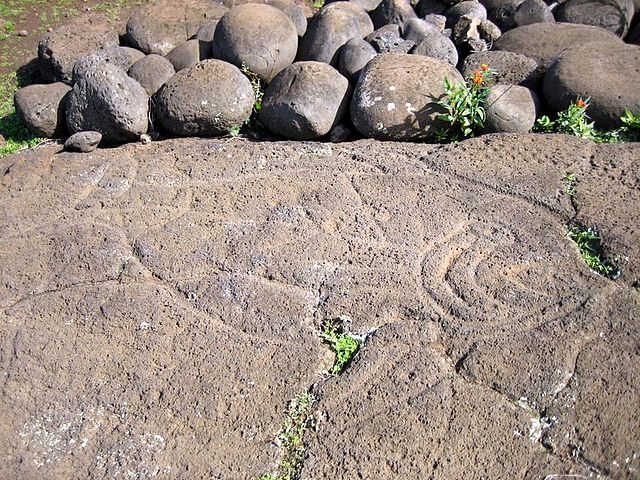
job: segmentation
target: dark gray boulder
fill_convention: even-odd
[[[443,0],[419,0],[416,5],[415,11],[420,18],[424,18],[428,15],[433,14],[442,14],[450,7],[450,3]]]
[[[14,94],[14,103],[18,116],[29,131],[35,135],[48,138],[53,138],[63,135],[65,131],[65,121],[64,117],[67,97],[72,88],[67,85],[58,81],[52,84],[32,85],[21,88]]]
[[[201,40],[207,42],[211,42],[213,41],[215,29],[219,21],[229,9],[222,4],[214,3],[211,10],[207,12],[206,19],[202,22],[195,35],[194,39]]]
[[[381,2],[381,0],[345,0],[356,5],[360,7],[367,12],[370,12],[376,9]],[[344,0],[329,0],[324,3],[325,5],[333,2],[346,1]]]
[[[348,2],[336,2],[323,6],[309,23],[307,30],[301,42],[297,59],[303,61],[318,61],[330,64],[334,67],[338,65],[340,47],[353,38],[363,38],[374,31],[373,24],[370,18],[362,8],[355,4]]]
[[[513,18],[517,26],[522,26],[542,22],[551,23],[555,22],[554,16],[548,5],[542,0],[524,0],[516,9]]]
[[[499,27],[490,20],[484,20],[480,22],[477,28],[481,39],[485,41],[487,44],[492,45],[495,40],[500,37],[502,33]]]
[[[52,32],[47,33],[39,43],[38,48],[38,53],[41,75],[45,82],[63,82],[71,85],[73,80],[73,67],[77,60],[92,52],[109,47],[116,47],[119,43],[118,34],[108,22],[101,16],[88,16],[83,25],[78,25],[73,21],[55,28]]]
[[[557,21],[571,23],[590,25],[600,27],[608,30],[620,37],[624,37],[628,31],[635,12],[633,0],[567,0],[560,3],[554,13]]]
[[[473,76],[474,72],[480,70],[483,64],[489,65],[496,73],[487,80],[488,85],[497,84],[512,84],[524,86],[537,92],[541,86],[542,76],[542,70],[536,61],[529,57],[523,55],[505,51],[490,50],[481,52],[474,53],[466,57],[460,66],[460,70],[464,77],[468,78]]]
[[[429,32],[423,39],[411,52],[412,54],[429,57],[445,61],[453,66],[457,65],[458,59],[458,52],[453,42],[448,38],[442,34],[435,32]]]
[[[534,59],[546,69],[556,56],[566,49],[578,45],[593,41],[610,41],[622,43],[616,35],[602,28],[584,25],[565,23],[538,23],[515,28],[502,34],[500,38],[495,41],[493,48],[497,50],[509,51],[526,55]]]
[[[406,21],[412,18],[418,18],[409,0],[382,0],[376,9],[371,12],[370,14],[375,30],[389,24],[405,25]]]
[[[348,109],[351,90],[348,80],[328,64],[321,62],[297,62],[281,72],[266,89],[260,113],[260,121],[272,132],[285,137],[298,140],[310,140],[326,135],[341,121]]]
[[[424,16],[423,20],[429,23],[434,25],[442,32],[446,29],[446,16],[438,14],[429,14]],[[407,25],[412,20],[410,20],[405,24],[405,29]]]
[[[130,77],[121,69],[108,63],[103,63],[86,72],[83,76],[74,86],[69,96],[66,113],[66,120],[69,133],[73,134],[78,132],[91,130],[101,132],[104,142],[108,144],[116,144],[138,139],[148,129],[149,105],[149,97],[145,90],[137,81]]]
[[[371,44],[378,53],[408,53],[415,45],[414,41],[403,39],[400,33],[400,26],[395,24],[390,24],[382,27],[365,37],[365,40]]]
[[[544,100],[556,111],[564,110],[579,97],[590,99],[587,113],[595,122],[599,128],[614,128],[621,125],[619,118],[627,107],[633,113],[640,113],[640,96],[638,86],[640,82],[640,47],[619,42],[592,42],[568,48],[555,60],[545,75],[543,82]]]
[[[446,28],[452,28],[456,25],[462,16],[468,16],[476,18],[480,21],[487,19],[487,12],[484,6],[480,2],[473,0],[466,0],[449,7],[444,13],[446,20]]]
[[[202,61],[191,67],[180,71],[163,86],[156,95],[156,115],[163,127],[175,135],[186,136],[213,136],[227,134],[232,128],[242,126],[250,117],[255,100],[254,92],[250,81],[235,65],[219,60],[210,59]]]
[[[92,131],[81,131],[83,132],[78,132],[70,136],[64,143],[64,150],[69,152],[88,153],[95,151],[102,139],[102,135],[100,132]]]
[[[299,37],[301,37],[305,34],[307,27],[307,18],[304,11],[300,5],[288,0],[268,0],[266,3],[281,10],[292,22],[295,26]]]
[[[77,82],[86,72],[103,63],[109,63],[125,71],[126,72],[137,61],[145,57],[144,53],[136,49],[128,47],[117,46],[115,47],[110,47],[88,54],[77,60],[73,67],[73,83]]]
[[[353,38],[340,48],[339,72],[351,81],[356,82],[361,71],[371,59],[375,57],[377,53],[373,46],[364,40],[359,38]]]
[[[296,28],[289,18],[279,9],[268,5],[256,4],[244,4],[232,8],[222,17],[217,26],[214,37],[213,52],[214,57],[228,62],[240,67],[246,66],[250,71],[258,75],[265,83],[269,83],[278,73],[294,61],[298,47],[298,36]]]
[[[177,46],[166,55],[166,59],[170,61],[175,70],[178,71],[192,66],[201,61],[212,57],[211,52],[211,44],[205,41],[194,39],[183,43]]]
[[[363,136],[384,140],[420,140],[433,138],[436,132],[442,125],[437,118],[443,111],[436,103],[444,97],[444,79],[448,78],[453,84],[463,80],[459,72],[447,62],[420,55],[400,54],[381,54],[372,60],[362,71],[354,92],[351,107],[351,118],[354,125]]]
[[[484,133],[527,133],[532,129],[536,121],[539,102],[537,95],[531,90],[525,87],[517,85],[500,84],[493,86],[490,90],[486,100],[486,120],[484,124]]]
[[[517,27],[515,19],[515,14],[519,6],[525,0],[505,0],[497,4],[496,8],[489,8],[487,5],[488,13],[488,18],[500,28],[503,33]]]
[[[139,82],[150,96],[154,95],[176,72],[171,62],[162,56],[155,54],[150,54],[136,62],[129,70],[128,74],[134,79]]]
[[[435,24],[421,19],[415,18],[416,19],[411,19],[406,22],[403,27],[403,37],[407,40],[413,41],[416,44],[420,43],[423,39],[429,35],[441,34],[442,30]]]
[[[218,3],[205,0],[186,0],[178,2],[171,0],[155,0],[154,2],[140,7],[133,11],[126,24],[126,37],[129,44],[147,54],[155,53],[165,55],[178,45],[193,37],[204,23],[211,19],[219,18],[220,13],[226,11],[226,8]]]

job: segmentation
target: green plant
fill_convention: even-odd
[[[313,7],[319,9],[323,7],[325,2],[325,0],[314,0],[313,3]]]
[[[567,172],[566,176],[564,178],[566,186],[566,194],[571,197],[575,195],[577,191],[576,187],[577,183],[577,180],[575,174],[571,172]]]
[[[278,444],[284,452],[278,467],[278,473],[271,473],[262,475],[258,480],[296,480],[299,478],[304,457],[304,449],[303,436],[306,430],[314,425],[315,419],[311,413],[311,409],[316,400],[315,396],[307,391],[290,402],[288,408],[287,416],[278,438]]]
[[[229,133],[232,137],[236,137],[242,132],[244,125],[250,128],[254,128],[259,125],[259,121],[258,117],[259,113],[262,108],[262,101],[264,94],[264,88],[263,83],[259,76],[248,68],[248,66],[243,62],[241,66],[241,70],[250,81],[253,89],[255,100],[250,118],[242,125],[233,126],[229,129]]]
[[[436,103],[447,112],[439,115],[438,119],[448,124],[445,128],[439,129],[436,133],[436,140],[440,142],[447,141],[457,141],[475,136],[484,125],[486,118],[485,104],[489,89],[487,82],[488,78],[496,72],[486,64],[482,64],[480,70],[476,71],[473,76],[462,82],[454,84],[446,77],[444,81],[445,95],[443,99]]]
[[[593,122],[588,122],[589,118],[585,112],[589,104],[589,99],[578,98],[576,101],[571,103],[567,109],[558,113],[556,120],[551,120],[548,116],[544,115],[536,120],[534,131],[545,133],[559,133],[572,135],[592,140],[596,140],[596,135]]]
[[[333,321],[326,321],[323,326],[322,333],[322,337],[330,346],[336,356],[335,361],[330,373],[335,374],[339,374],[343,372],[346,367],[362,346],[362,341],[347,333],[344,333],[341,328]]]
[[[569,238],[576,244],[582,257],[589,268],[602,275],[608,278],[613,279],[617,278],[620,272],[617,266],[603,256],[600,236],[596,227],[586,228],[578,226],[569,228],[568,233]]]

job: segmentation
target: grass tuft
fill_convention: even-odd
[[[328,343],[335,354],[335,361],[330,373],[337,375],[342,373],[362,346],[362,341],[347,333],[343,332],[341,328],[333,321],[328,321],[324,323],[322,331],[322,338]]]
[[[578,247],[580,253],[587,266],[597,273],[610,279],[615,279],[619,277],[621,270],[609,260],[605,258],[602,251],[601,238],[596,227],[585,228],[580,226],[570,228],[568,232],[569,237]]]

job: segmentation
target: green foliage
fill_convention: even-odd
[[[577,191],[576,187],[577,181],[575,174],[571,172],[567,172],[567,173],[564,179],[566,184],[566,194],[571,197],[575,195]]]
[[[237,137],[246,126],[250,129],[256,128],[260,123],[258,119],[259,112],[262,108],[262,101],[264,94],[264,86],[259,76],[248,68],[245,63],[242,63],[241,70],[250,81],[253,89],[255,99],[251,115],[244,125],[233,126],[229,131],[229,134],[233,137]]]
[[[440,142],[453,141],[459,141],[466,138],[474,137],[484,125],[486,118],[485,104],[489,89],[487,82],[488,78],[496,72],[483,64],[480,70],[476,71],[473,76],[462,82],[452,84],[447,77],[444,82],[445,92],[445,98],[436,104],[447,112],[439,115],[438,119],[448,124],[447,128],[439,129],[436,133],[436,140]]]
[[[310,411],[316,399],[311,393],[305,392],[297,398],[291,401],[288,408],[287,416],[280,433],[278,440],[279,444],[283,451],[283,454],[276,474],[271,473],[262,475],[258,480],[296,480],[299,478],[304,457],[304,449],[303,436],[306,430],[314,425],[314,418]]]
[[[313,3],[313,7],[319,9],[323,7],[325,2],[324,0],[314,0]]]
[[[330,345],[336,356],[335,361],[330,373],[335,374],[339,374],[343,372],[346,367],[359,350],[362,345],[362,341],[346,333],[342,332],[335,322],[328,321],[323,325],[322,335],[323,339]]]
[[[640,141],[640,114],[635,115],[627,109],[620,118],[623,125],[617,129],[607,130],[599,130],[594,127],[594,122],[590,122],[586,111],[589,106],[589,99],[583,99],[579,97],[576,101],[571,103],[567,109],[558,113],[553,121],[546,114],[536,120],[534,131],[544,133],[559,133],[572,135],[591,140],[598,143],[610,143],[636,141]]]
[[[620,273],[619,268],[603,256],[602,252],[601,239],[598,231],[596,227],[591,227],[586,229],[583,227],[574,227],[569,229],[568,234],[569,238],[578,246],[579,251],[587,266],[597,273],[611,279],[616,279]]]

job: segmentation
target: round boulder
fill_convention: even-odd
[[[445,11],[444,14],[447,20],[446,23],[446,28],[452,28],[465,15],[478,19],[480,21],[487,19],[487,12],[484,6],[476,0],[465,0],[452,6]]]
[[[486,118],[483,131],[486,133],[527,133],[533,128],[537,115],[538,106],[539,102],[536,94],[528,88],[517,85],[512,85],[502,84],[493,86],[490,90],[486,100]]]
[[[132,65],[128,72],[129,76],[139,82],[150,96],[154,95],[175,73],[175,69],[169,60],[157,54],[149,54]]]
[[[214,136],[228,133],[234,127],[239,127],[249,119],[255,100],[254,92],[250,81],[235,65],[219,60],[208,59],[198,63],[192,67],[182,70],[172,77],[156,94],[156,114],[161,124],[171,133],[182,136]]]
[[[415,18],[416,19],[411,19],[406,22],[403,27],[403,35],[406,40],[412,41],[416,44],[420,43],[423,39],[429,35],[441,34],[442,30],[436,24],[421,19]]]
[[[64,150],[70,152],[88,153],[94,151],[98,146],[102,139],[102,135],[100,132],[92,131],[82,131],[84,132],[79,132],[72,135],[64,142]]]
[[[582,45],[578,45],[568,49],[560,55],[545,74],[543,82],[543,91],[545,100],[553,109],[560,111],[565,109],[579,97],[590,99],[587,113],[600,128],[615,128],[621,125],[620,118],[626,107],[634,113],[640,112],[640,96],[638,86],[640,82],[640,47],[619,42],[593,42]]]
[[[155,53],[165,55],[178,45],[184,42],[196,34],[202,24],[206,23],[210,19],[218,18],[221,12],[227,8],[217,3],[204,0],[185,0],[178,2],[171,0],[156,0],[155,2],[139,7],[131,14],[126,26],[126,34],[128,42],[134,47],[148,54]]]
[[[447,62],[453,66],[457,65],[459,57],[458,56],[458,52],[453,42],[448,38],[442,34],[435,31],[427,32],[427,33],[421,42],[417,44],[411,52],[412,54],[430,57]]]
[[[555,17],[557,21],[571,23],[590,25],[604,28],[621,37],[625,36],[629,28],[635,12],[633,0],[567,0],[560,3],[555,11]]]
[[[324,62],[297,62],[283,70],[266,89],[260,113],[260,121],[273,133],[296,140],[308,140],[318,138],[327,134],[341,121],[348,108],[351,91],[348,80],[332,67]]]
[[[509,51],[525,55],[534,59],[546,69],[557,55],[566,49],[578,45],[593,41],[610,41],[622,43],[616,35],[602,28],[584,25],[564,23],[537,23],[516,28],[504,33],[495,42],[493,48],[497,50]]]
[[[372,60],[363,70],[354,92],[351,107],[351,118],[354,125],[364,136],[384,140],[420,140],[433,138],[437,130],[443,126],[438,120],[438,116],[445,112],[436,104],[445,96],[444,79],[448,78],[453,84],[463,80],[459,72],[447,62],[424,56],[405,54],[381,54]]]
[[[418,18],[410,1],[408,0],[382,0],[375,10],[373,10],[370,14],[375,29],[378,29],[386,25],[391,24],[404,25],[406,21],[412,18]]]
[[[548,5],[542,0],[525,0],[517,7],[513,18],[517,26],[522,26],[542,22],[551,23],[555,22],[554,16]]]
[[[93,52],[80,58],[74,65],[73,70],[73,83],[77,82],[88,71],[102,63],[109,63],[126,71],[137,61],[145,57],[144,53],[136,49],[128,47],[117,46],[107,48]]]
[[[176,72],[189,67],[190,67],[203,60],[211,58],[211,47],[210,43],[200,40],[194,39],[183,43],[177,46],[166,55],[166,59],[170,61]]]
[[[86,72],[82,78],[74,85],[68,100],[66,114],[67,128],[71,134],[90,130],[100,132],[103,136],[104,142],[108,144],[116,144],[138,139],[140,135],[146,132],[148,127],[149,97],[144,88],[121,69],[108,63],[103,63]]]
[[[65,122],[64,118],[67,96],[71,89],[67,84],[59,83],[26,86],[18,90],[14,96],[14,103],[18,116],[30,132],[38,136],[50,138],[61,136],[65,130]]]
[[[363,38],[374,31],[373,24],[370,18],[362,8],[350,2],[336,2],[324,6],[311,20],[301,42],[298,54],[298,60],[318,61],[330,64],[334,67],[338,65],[340,47],[353,38]]]
[[[363,39],[357,38],[353,38],[346,43],[341,49],[340,53],[339,68],[339,72],[351,81],[356,82],[361,71],[371,59],[375,57],[377,53],[374,47]]]
[[[289,18],[279,9],[268,5],[260,4],[244,4],[232,8],[225,14],[219,22],[215,31],[213,49],[214,57],[228,62],[240,67],[245,66],[252,72],[258,75],[265,83],[269,83],[278,73],[294,61],[298,46],[298,37],[296,27]]]
[[[535,91],[541,86],[542,76],[542,72],[536,61],[524,55],[505,51],[491,50],[487,51],[474,53],[466,57],[461,66],[460,70],[464,77],[468,78],[473,76],[474,72],[480,70],[483,64],[489,65],[497,73],[488,79],[488,84],[514,84],[524,86]]]
[[[74,20],[70,23],[57,27],[51,32],[46,34],[38,46],[38,56],[42,78],[48,82],[63,82],[71,85],[73,80],[73,67],[77,60],[86,55],[104,48],[117,46],[119,42],[118,33],[112,30],[112,26],[101,16],[89,16],[84,19],[84,23],[78,25],[79,19]]]

